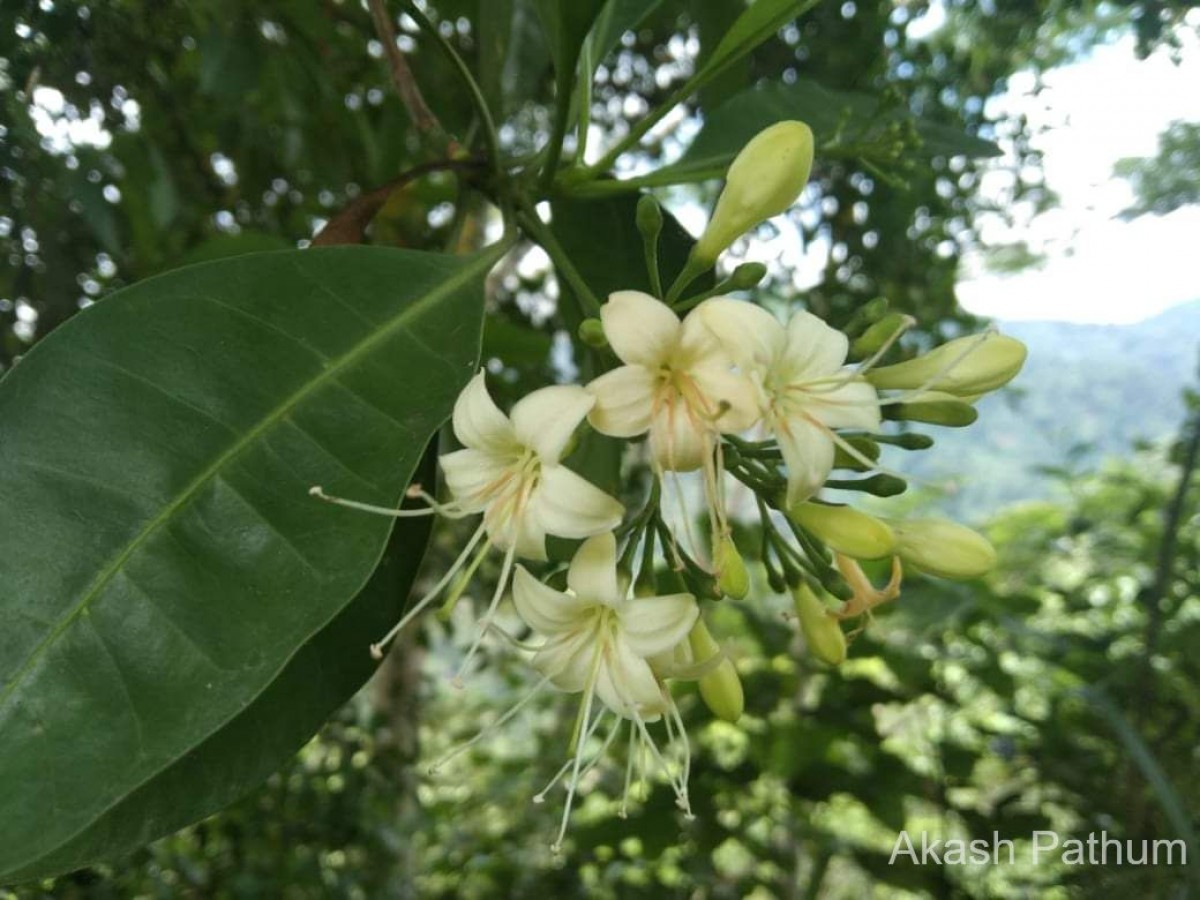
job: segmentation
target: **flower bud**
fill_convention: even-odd
[[[723,657],[714,670],[703,675],[698,682],[701,697],[712,713],[719,718],[732,723],[739,719],[744,709],[744,694],[740,680],[732,661]],[[689,644],[693,658],[700,664],[722,651],[709,632],[701,617],[696,622],[689,636]]]
[[[838,621],[805,582],[801,582],[793,590],[793,597],[795,608],[806,643],[813,655],[830,665],[839,665],[845,660],[847,647],[845,638]]]
[[[848,506],[837,506],[805,501],[789,510],[789,518],[813,534],[834,550],[852,557],[862,559],[874,559],[883,557],[893,552],[895,541],[891,528],[881,520]]]
[[[663,225],[663,216],[661,208],[656,198],[648,194],[642,196],[637,203],[635,218],[637,228],[645,240],[653,241],[657,239]]]
[[[889,301],[884,297],[877,297],[859,307],[852,315],[841,329],[847,336],[853,338],[885,315],[888,309]]]
[[[872,324],[857,338],[852,343],[849,350],[849,360],[862,360],[876,353],[893,340],[905,329],[912,326],[913,321],[910,316],[897,312],[887,314]]]
[[[849,435],[842,438],[855,452],[854,456],[840,444],[835,447],[834,468],[850,469],[856,471],[866,471],[874,467],[867,462],[874,463],[881,456],[881,448],[875,440],[869,437],[858,435]]]
[[[736,600],[744,599],[749,590],[749,575],[744,562],[731,537],[725,534],[714,549],[714,566],[716,571],[718,587],[724,595]]]
[[[757,286],[767,274],[767,266],[757,262],[747,262],[737,266],[730,275],[726,282],[725,289],[730,290],[749,290]]]
[[[873,369],[865,373],[867,379],[879,389],[934,389],[961,397],[973,396],[995,390],[1007,383],[1019,373],[1027,356],[1027,347],[1017,339],[995,333],[987,333],[952,340],[917,358],[892,365]]]
[[[607,347],[608,343],[601,320],[594,318],[585,318],[578,327],[578,338],[587,346],[597,349],[603,349]]]
[[[814,141],[810,126],[798,121],[782,121],[766,128],[750,140],[730,164],[725,185],[708,226],[691,253],[697,260],[711,265],[723,251],[742,235],[763,221],[783,212],[794,204],[810,175],[814,152]]]
[[[972,406],[956,395],[937,391],[924,391],[905,402],[884,406],[882,410],[884,417],[891,420],[906,421],[916,421],[948,427],[966,427],[978,419],[978,412]]]
[[[995,550],[986,538],[969,528],[947,520],[935,519],[915,519],[892,524],[897,541],[897,552],[904,561],[930,574],[951,579],[969,579],[984,575],[994,567],[996,560]]]
[[[907,489],[907,482],[900,477],[885,473],[878,473],[867,478],[857,479],[828,479],[825,483],[827,487],[842,490],[852,490],[880,497],[891,497],[905,493]]]

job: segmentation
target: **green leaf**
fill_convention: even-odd
[[[128,288],[78,315],[41,343],[0,382],[0,506],[17,526],[0,530],[0,606],[6,625],[0,637],[0,733],[5,736],[0,768],[6,801],[0,823],[0,878],[39,872],[37,862],[67,844],[230,723],[271,685],[295,654],[355,597],[379,559],[391,522],[318,503],[306,494],[311,484],[385,505],[397,501],[422,451],[477,364],[484,278],[499,251],[463,258],[381,248],[349,247],[242,256],[172,272]],[[227,773],[218,768],[198,773],[188,790],[218,795]]]
[[[608,0],[596,20],[590,37],[592,54],[592,59],[598,64],[615,48],[624,34],[637,28],[657,8],[661,5],[662,0]]]
[[[782,26],[816,4],[814,0],[755,0],[733,23],[696,75],[697,80],[707,81],[715,77],[723,70],[748,54],[779,31]]]
[[[208,739],[118,803],[83,832],[29,868],[12,874],[13,882],[69,871],[102,859],[118,856],[203,818],[236,801],[277,771],[377,669],[363,641],[387,631],[399,618],[423,555],[432,523],[429,518],[398,519],[380,563],[359,595],[295,653],[283,670],[255,700]],[[414,480],[433,483],[435,458],[432,443]],[[197,792],[195,785],[211,782],[207,790]],[[222,773],[214,782],[212,772]]]
[[[252,253],[291,249],[295,246],[278,235],[263,232],[247,230],[236,234],[214,236],[188,250],[180,265],[188,265],[206,262]]]
[[[564,72],[573,79],[580,49],[603,5],[604,0],[535,0],[548,40],[552,57],[561,81]]]
[[[487,0],[479,10],[479,82],[486,102],[498,120],[502,120],[522,102],[534,95],[536,86],[550,62],[545,38],[531,0]]]
[[[794,84],[772,83],[740,93],[710,113],[696,138],[679,161],[633,182],[637,186],[664,185],[723,177],[732,159],[752,136],[775,122],[788,119],[801,119],[814,130],[819,156],[858,156],[871,140],[882,135],[883,129],[896,124],[912,122],[923,144],[908,151],[924,157],[947,156],[989,157],[1001,153],[996,145],[941,124],[924,122],[897,108],[881,109],[879,100],[873,95],[829,89],[809,81]],[[855,145],[847,151],[847,141]]]

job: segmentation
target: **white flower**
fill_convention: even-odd
[[[618,524],[624,511],[620,503],[559,462],[569,439],[595,402],[592,396],[579,386],[554,386],[536,390],[518,401],[507,418],[490,399],[482,371],[464,388],[455,405],[452,422],[455,434],[465,449],[442,455],[440,462],[455,509],[463,514],[482,513],[489,542],[502,550],[514,549],[517,556],[538,560],[546,559],[545,539],[547,534],[568,538],[584,538],[610,530]]]
[[[720,342],[732,359],[754,382],[764,423],[775,435],[788,471],[787,505],[791,507],[813,495],[832,472],[837,428],[858,428],[875,432],[881,425],[880,402],[875,388],[852,369],[844,368],[849,344],[846,336],[808,312],[797,312],[785,327],[766,311],[752,304],[725,298],[714,298],[701,304],[693,313]]]
[[[568,570],[566,593],[549,588],[518,565],[514,576],[513,599],[520,617],[546,640],[535,650],[532,663],[548,682],[565,691],[584,695],[574,741],[574,757],[540,794],[540,798],[571,768],[567,788],[568,794],[556,847],[561,846],[579,778],[601,757],[625,720],[630,721],[630,768],[625,779],[627,800],[635,748],[638,758],[647,749],[671,780],[679,805],[690,814],[687,787],[690,753],[681,719],[670,693],[655,675],[647,658],[670,653],[685,640],[700,614],[694,597],[688,593],[649,597],[629,597],[617,570],[616,540],[611,533],[590,538],[578,550]],[[664,718],[669,740],[682,742],[684,761],[679,774],[675,776],[650,735],[645,724]],[[591,714],[595,698],[616,715],[614,725],[595,758],[584,767],[587,740],[598,728],[605,712]]]
[[[546,638],[531,663],[556,686],[567,692],[595,693],[608,708],[625,718],[655,721],[669,708],[670,698],[654,674],[646,658],[669,651],[686,638],[699,613],[694,596],[684,593],[650,597],[628,597],[621,587],[616,567],[616,543],[611,533],[590,538],[578,550],[567,573],[568,592],[560,592],[541,583],[522,566],[516,566],[512,595],[518,612],[528,626]]]
[[[711,455],[719,433],[745,430],[758,418],[752,388],[744,377],[732,371],[731,361],[712,334],[690,315],[682,322],[666,304],[640,291],[620,291],[612,294],[600,311],[605,334],[612,349],[625,364],[593,380],[586,388],[597,400],[588,417],[595,430],[610,436],[628,438],[648,432],[652,454],[659,471],[688,471],[700,468]]]

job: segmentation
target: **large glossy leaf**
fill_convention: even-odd
[[[771,37],[790,20],[797,17],[816,4],[817,0],[754,0],[732,24],[697,73],[697,80],[708,81],[745,56]]]
[[[307,496],[310,484],[384,503],[396,502],[424,447],[477,363],[484,277],[497,253],[463,258],[377,248],[351,247],[249,255],[179,270],[131,287],[82,313],[36,347],[0,384],[0,510],[0,601],[5,627],[0,634],[0,786],[0,877],[7,878],[60,849],[220,731],[275,682],[290,660],[356,595],[379,559],[389,521],[329,507]],[[217,767],[200,770],[187,789],[220,791],[227,773]]]
[[[819,155],[857,155],[890,124],[912,122],[922,142],[910,150],[925,157],[948,156],[989,157],[1000,153],[995,144],[945,125],[914,118],[902,109],[881,109],[878,99],[868,94],[833,90],[805,80],[794,84],[770,83],[738,94],[709,114],[699,134],[678,162],[636,180],[637,186],[664,185],[722,177],[736,154],[755,133],[780,120],[798,119],[810,124],[816,137]],[[841,141],[830,144],[839,134]]]
[[[15,882],[69,871],[100,860],[113,858],[203,818],[231,804],[279,769],[372,675],[377,665],[364,642],[386,631],[398,619],[424,553],[432,522],[427,518],[410,518],[397,521],[380,563],[359,595],[295,653],[271,684],[220,730],[119,802],[69,842],[9,877]],[[431,483],[434,473],[434,454],[429,451],[414,480]]]

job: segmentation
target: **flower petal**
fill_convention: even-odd
[[[699,614],[697,603],[693,595],[684,593],[659,596],[627,599],[618,606],[618,616],[622,636],[635,653],[643,657],[653,656],[671,650],[687,637]]]
[[[590,424],[600,433],[612,436],[625,438],[640,435],[649,428],[654,401],[654,395],[658,379],[650,369],[640,365],[629,365],[616,368],[596,378],[587,385],[587,391],[595,397],[596,401],[588,416]]]
[[[728,367],[719,363],[709,363],[693,367],[688,373],[714,413],[724,404],[728,407],[715,421],[715,427],[724,433],[739,432],[749,428],[760,416],[758,393],[752,382],[743,374],[731,371]]]
[[[620,715],[631,718],[631,712],[635,709],[643,720],[653,721],[668,708],[662,689],[649,664],[635,653],[625,640],[617,639],[610,643],[597,675],[595,686],[596,694],[609,708]]]
[[[800,395],[806,413],[831,428],[858,428],[873,431],[879,430],[882,422],[878,394],[872,384],[852,375],[853,379],[833,389],[824,388],[819,384]]]
[[[734,363],[745,372],[757,371],[766,373],[782,355],[786,344],[786,333],[782,324],[768,312],[755,304],[717,296],[702,303],[688,316],[688,322],[694,317],[708,329]]]
[[[482,511],[495,497],[496,490],[493,486],[507,474],[511,463],[502,456],[478,449],[467,448],[442,455],[439,460],[446,484],[455,502],[466,511],[473,513]]]
[[[821,426],[800,418],[791,418],[783,421],[775,421],[774,430],[788,471],[787,504],[789,508],[815,494],[832,471],[834,458],[834,441]]]
[[[593,602],[608,605],[616,605],[621,599],[617,575],[617,560],[615,535],[610,531],[588,538],[576,552],[570,564],[567,577],[568,586],[578,596]]]
[[[496,452],[510,452],[516,447],[516,437],[511,423],[495,404],[487,390],[484,374],[481,370],[468,384],[459,395],[454,406],[452,421],[454,433],[465,447]]]
[[[511,412],[512,425],[517,439],[525,446],[532,448],[543,462],[552,464],[559,462],[563,450],[573,433],[595,402],[594,397],[578,385],[556,385],[535,390],[517,402]]]
[[[536,652],[531,661],[536,670],[550,678],[553,684],[566,692],[579,692],[585,688],[591,675],[596,653],[601,649],[591,629],[581,631],[565,633],[551,639]]]
[[[662,405],[657,412],[651,424],[650,433],[650,448],[658,467],[667,471],[690,471],[700,468],[707,454],[712,452],[715,439],[715,428],[691,410],[678,394],[671,401]]]
[[[522,558],[537,561],[544,561],[548,558],[546,546],[546,532],[535,512],[527,509],[516,524],[515,547],[515,555]]]
[[[609,531],[616,527],[624,513],[624,508],[619,502],[565,466],[543,466],[540,482],[531,499],[531,505],[546,533],[567,538],[583,538]]]
[[[513,583],[513,601],[519,615],[528,626],[542,635],[557,636],[586,626],[588,616],[594,614],[594,604],[589,603],[572,594],[558,591],[540,582],[521,565],[517,565],[514,570]]]
[[[787,341],[780,373],[784,382],[797,382],[832,374],[845,363],[849,345],[846,335],[830,326],[812,313],[801,311],[793,315],[787,326]]]
[[[679,342],[680,323],[676,314],[664,303],[647,294],[637,291],[627,290],[612,293],[601,309],[601,317],[606,338],[614,351],[623,362],[655,368],[665,362]]]

